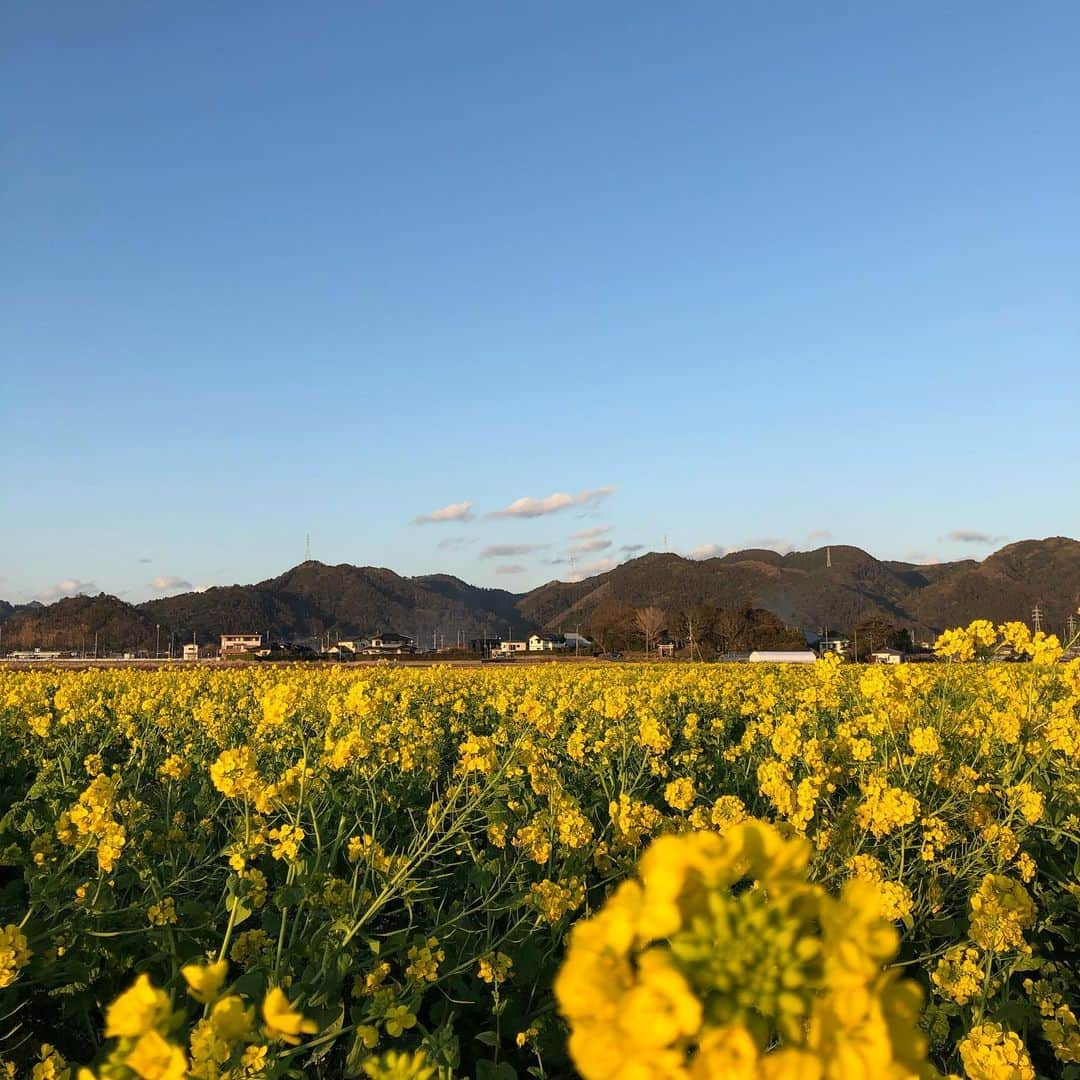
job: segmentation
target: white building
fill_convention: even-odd
[[[904,653],[898,650],[891,648],[884,648],[871,653],[872,662],[883,664],[898,664],[904,662]]]
[[[222,634],[220,640],[220,656],[241,654],[256,650],[262,646],[263,638],[261,633],[250,633],[246,634]]]
[[[415,651],[413,638],[393,632],[385,632],[373,636],[362,651],[366,655],[401,655],[411,653]]]
[[[587,638],[580,634],[571,632],[564,635],[566,648],[580,652],[584,652],[592,648],[592,642]]]
[[[184,661],[193,661],[199,659],[199,646],[196,644],[190,643],[184,645],[182,653]]]
[[[827,652],[833,652],[840,656],[845,656],[850,646],[850,640],[843,638],[831,638],[825,637],[820,640],[818,644],[819,651],[823,655]]]
[[[524,653],[529,651],[529,642],[524,640],[522,641],[506,640],[499,645],[492,649],[490,654],[492,657],[503,656],[508,656],[518,653]]]
[[[527,644],[527,648],[529,652],[548,652],[562,649],[566,647],[564,639],[557,635],[547,634],[534,634],[529,637]]]
[[[749,662],[755,663],[814,663],[818,657],[812,650],[788,651],[777,651],[759,650],[750,653]]]

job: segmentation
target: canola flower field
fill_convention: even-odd
[[[1062,663],[1055,639],[978,622],[940,638],[939,651],[956,662],[892,667],[647,664],[442,669],[257,667],[158,671],[0,672],[0,1075],[42,1078],[453,1077],[757,1077],[1080,1077],[1080,663]],[[981,663],[1005,642],[1030,663]]]

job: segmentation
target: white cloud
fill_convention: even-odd
[[[619,562],[612,558],[605,558],[577,567],[567,580],[576,582],[615,569]]]
[[[432,523],[441,523],[473,520],[474,516],[471,511],[472,503],[468,501],[456,502],[426,514],[419,515],[414,519],[414,523],[420,525]]]
[[[66,597],[81,595],[89,595],[99,591],[96,583],[84,581],[76,578],[69,578],[58,583],[47,587],[37,594],[37,598],[43,601],[49,602]]]
[[[688,558],[695,560],[703,560],[721,556],[725,554],[728,549],[721,545],[714,543],[707,543],[696,546],[688,552]]]
[[[489,513],[489,517],[516,517],[531,518],[553,513],[575,506],[595,506],[616,491],[614,485],[595,489],[588,489],[575,495],[563,492],[556,492],[544,498],[523,497],[516,500],[503,509]]]
[[[811,531],[807,535],[808,541],[829,541],[835,538],[829,529],[816,529]]]
[[[546,550],[550,545],[546,544],[498,544],[485,547],[479,554],[479,558],[484,559],[491,558],[521,556],[530,554],[536,551]]]
[[[612,546],[612,541],[608,539],[598,538],[579,541],[568,548],[569,553],[577,553],[596,552],[606,550]]]
[[[613,527],[611,524],[582,529],[572,534],[571,539],[578,540],[585,540],[601,536],[611,531]]]
[[[789,541],[770,537],[764,537],[762,538],[754,538],[746,541],[745,547],[749,549],[758,549],[771,550],[781,555],[786,555],[796,551],[796,546]]]
[[[204,593],[213,587],[209,584],[201,583],[194,587],[193,591],[197,593]]]
[[[501,575],[510,575],[519,574],[525,572],[526,567],[519,564],[501,564],[495,567],[495,573]]]
[[[476,538],[472,537],[448,537],[439,541],[437,548],[444,550],[456,550],[464,546],[470,545],[476,543]]]
[[[159,575],[149,583],[148,588],[161,592],[184,591],[190,591],[193,587],[191,582],[187,580],[174,575]]]
[[[986,545],[997,543],[1006,540],[1007,536],[995,536],[984,532],[967,529],[955,529],[946,534],[945,540],[967,544]]]

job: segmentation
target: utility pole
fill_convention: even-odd
[[[155,655],[155,659],[160,659],[160,624],[156,624],[156,634]]]

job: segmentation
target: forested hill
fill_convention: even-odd
[[[446,644],[483,635],[520,635],[537,629],[590,631],[647,605],[667,612],[672,622],[699,607],[735,612],[750,608],[770,613],[786,626],[816,631],[826,627],[843,632],[865,618],[881,618],[924,635],[980,617],[1000,621],[1028,618],[1036,602],[1042,607],[1045,626],[1058,630],[1080,602],[1080,541],[1057,537],[1013,543],[981,561],[967,560],[926,566],[878,559],[858,548],[840,545],[783,555],[767,550],[749,550],[700,561],[654,552],[627,562],[606,573],[576,583],[552,581],[525,594],[477,587],[449,575],[404,577],[389,569],[304,562],[279,576],[256,584],[217,587],[132,605],[107,595],[70,597],[48,605],[0,603],[3,648],[84,648],[97,635],[100,650],[155,649],[159,633],[179,641],[213,641],[222,633],[260,631],[285,640],[317,639],[327,633],[342,639],[391,629],[415,637],[426,647],[437,633]]]

